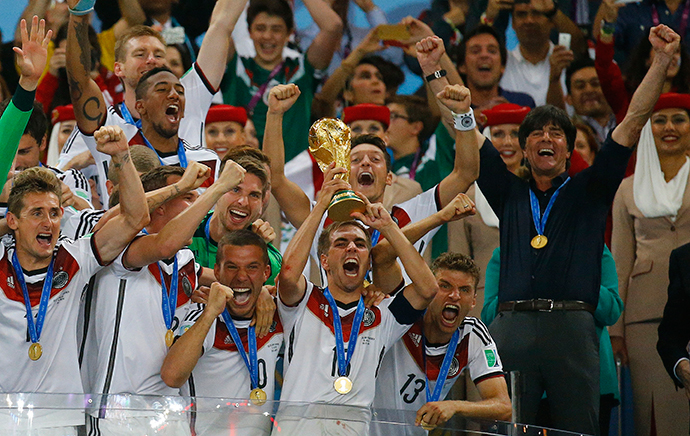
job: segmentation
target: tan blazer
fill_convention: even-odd
[[[477,214],[448,224],[448,245],[449,251],[461,253],[473,258],[476,264],[480,269],[480,279],[477,289],[477,303],[474,309],[469,312],[471,316],[479,317],[483,307],[484,297],[484,286],[486,266],[491,258],[493,251],[500,245],[499,229],[487,226],[482,219],[478,212]],[[475,199],[475,184],[472,184],[466,193],[474,202]]]
[[[667,298],[669,257],[672,250],[690,241],[690,186],[686,187],[682,205],[674,222],[669,217],[645,218],[635,204],[633,196],[633,175],[623,180],[616,195],[613,205],[612,253],[616,264],[619,283],[619,293],[625,305],[624,314],[615,325],[609,328],[611,336],[624,336],[624,325],[644,321],[661,319]]]

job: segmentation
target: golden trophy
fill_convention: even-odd
[[[337,167],[346,168],[346,172],[335,176],[349,182],[350,166],[351,132],[348,126],[338,119],[332,118],[323,118],[312,124],[309,134],[309,151],[317,162],[321,171],[325,172],[329,165],[335,161]],[[343,190],[337,192],[333,197],[328,209],[328,217],[334,221],[347,221],[352,219],[351,212],[364,212],[366,208],[364,201],[357,196],[353,190]]]

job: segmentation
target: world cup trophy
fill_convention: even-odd
[[[350,167],[351,137],[350,128],[339,119],[331,118],[323,118],[312,124],[309,134],[309,151],[317,162],[321,171],[325,172],[329,165],[335,161],[337,167],[342,167],[348,171],[335,176],[349,182]],[[366,208],[364,201],[357,196],[353,190],[343,190],[338,192],[333,196],[328,209],[328,217],[334,221],[346,221],[352,219],[351,212],[364,212]]]

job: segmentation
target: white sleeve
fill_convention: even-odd
[[[91,190],[87,179],[81,171],[74,169],[66,170],[62,175],[61,180],[69,187],[73,194],[88,202],[89,206],[93,208],[91,201]]]
[[[201,144],[205,143],[203,136],[203,126],[214,95],[218,91],[212,89],[211,85],[203,75],[203,72],[196,62],[191,69],[181,78],[181,82],[184,87],[186,100],[185,115],[180,129],[179,136],[193,144]]]
[[[93,239],[93,235],[90,235],[73,241],[69,240],[65,240],[62,246],[76,259],[80,269],[80,273],[85,274],[85,279],[87,280],[106,265],[103,264],[101,260]]]
[[[469,316],[464,322],[469,322],[473,324],[472,329],[470,333],[468,353],[468,367],[471,379],[476,383],[486,378],[503,373],[502,364],[495,344],[486,326],[478,319]]]
[[[296,306],[288,306],[281,301],[280,294],[280,289],[278,285],[278,292],[279,296],[277,299],[278,311],[283,328],[286,333],[291,331],[299,319],[301,318],[305,311],[307,306],[307,302],[311,294],[315,287],[313,283],[307,280],[307,286],[302,300]]]
[[[192,327],[203,313],[206,305],[199,303],[195,303],[190,300],[186,305],[186,310],[182,312],[185,313],[175,334],[176,337],[182,336],[184,333]],[[213,347],[215,338],[216,324],[219,320],[216,318],[209,329],[202,345],[204,353],[205,352]]]
[[[71,239],[77,239],[87,235],[92,232],[94,228],[106,211],[102,210],[84,209],[75,214],[71,215],[67,220],[62,223],[61,228],[61,234]]]

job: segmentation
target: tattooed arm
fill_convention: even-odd
[[[90,76],[91,68],[91,47],[88,36],[89,19],[88,15],[80,16],[70,14],[68,29],[66,69],[69,83],[71,100],[79,129],[84,133],[90,135],[99,128],[105,119],[107,107],[99,87]],[[79,0],[68,0],[69,7],[74,8]]]

